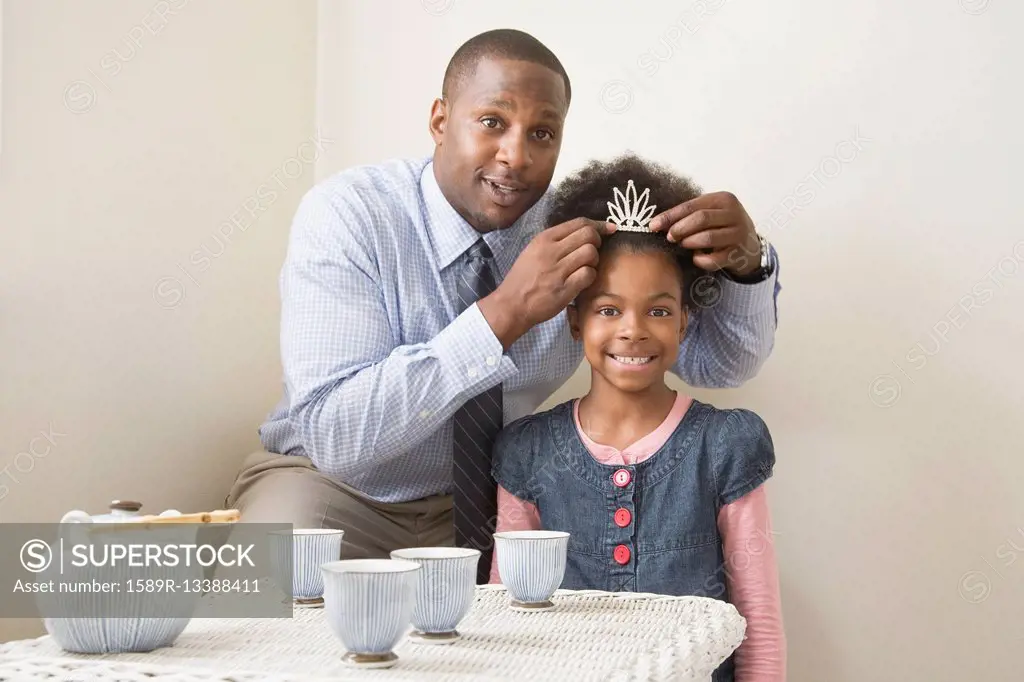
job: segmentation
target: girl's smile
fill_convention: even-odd
[[[656,355],[638,356],[609,354],[607,355],[624,370],[628,371],[645,370],[649,368],[658,356]]]

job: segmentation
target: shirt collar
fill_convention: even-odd
[[[436,180],[433,170],[433,161],[425,166],[421,176],[420,184],[427,210],[427,232],[437,259],[437,266],[442,270],[454,262],[482,236],[500,264],[505,262],[507,256],[518,256],[518,246],[521,240],[523,229],[521,225],[526,217],[534,215],[534,210],[528,211],[515,223],[507,228],[482,234],[470,225],[451,205],[445,197]]]

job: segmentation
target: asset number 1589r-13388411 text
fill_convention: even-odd
[[[247,579],[189,579],[183,580],[161,579],[133,579],[127,582],[127,592],[145,593],[162,592],[203,593],[260,593],[258,581]]]

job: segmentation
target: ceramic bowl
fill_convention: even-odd
[[[384,559],[353,559],[330,562],[323,565],[325,614],[330,628],[347,649],[342,661],[353,666],[371,668],[385,668],[394,665],[398,658],[393,649],[409,629],[416,602],[416,594],[420,564],[411,561]]]
[[[495,551],[501,580],[513,597],[512,608],[525,611],[547,610],[554,607],[551,598],[564,579],[570,533],[560,531],[531,530],[527,531],[507,531],[495,533]]]
[[[420,565],[416,602],[411,622],[415,629],[410,635],[414,641],[429,644],[449,644],[461,638],[455,627],[468,615],[475,597],[476,573],[481,554],[479,550],[468,548],[442,547],[402,548],[391,552],[392,559],[414,561]]]

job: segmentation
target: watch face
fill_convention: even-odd
[[[761,236],[760,240],[761,244],[761,255],[760,268],[766,273],[770,273],[770,250],[769,245],[765,238]]]

